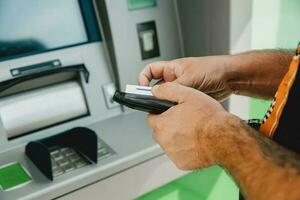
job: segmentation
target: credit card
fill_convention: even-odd
[[[153,96],[152,93],[152,87],[145,86],[133,85],[128,85],[130,84],[126,85],[126,87],[125,92],[128,93],[133,94],[144,95]]]

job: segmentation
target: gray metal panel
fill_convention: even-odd
[[[146,193],[151,192],[153,188],[157,188],[170,182],[190,172],[186,171],[179,170],[171,160],[165,155],[161,155],[152,159],[148,161],[135,166],[111,177],[95,183],[58,198],[58,200],[97,200],[101,199],[106,200],[130,200],[135,199]]]
[[[174,0],[163,0],[157,1],[157,6],[149,8],[130,11],[128,9],[127,0],[105,0],[108,12],[108,15],[116,59],[117,68],[121,86],[124,90],[125,84],[136,84],[137,82],[138,73],[142,70],[145,65],[156,60],[167,60],[182,57],[183,51],[181,44],[179,27],[175,2]],[[156,22],[156,26],[158,37],[160,52],[160,57],[149,59],[143,61],[141,57],[138,34],[136,24],[143,22],[152,21],[153,20]]]
[[[210,29],[211,35],[210,43],[211,47],[210,50],[211,54],[229,54],[230,52],[230,35],[231,21],[230,12],[231,0],[221,0],[223,1],[215,0],[211,0],[210,3],[211,22],[210,20],[211,27],[211,31]]]
[[[177,0],[183,39],[185,54],[184,56],[202,56],[220,54],[228,54],[230,47],[230,37],[229,33],[230,27],[230,0],[225,0],[221,1],[217,0],[191,0],[187,1],[181,0]]]
[[[191,0],[187,1],[183,0],[177,0],[179,16],[180,16],[180,22],[182,30],[182,35],[184,47],[185,56],[201,56],[208,55],[210,51],[210,0]]]
[[[24,145],[0,153],[0,165],[14,161],[18,161],[27,168],[33,177],[33,181],[27,185],[19,189],[7,192],[0,191],[0,200],[25,199],[36,199],[40,200],[45,199],[52,199],[90,184],[120,172],[121,171],[148,160],[162,154],[161,149],[153,142],[151,131],[148,127],[145,121],[145,114],[140,112],[133,112],[131,113],[122,115],[91,125],[90,128],[96,131],[98,135],[103,139],[106,144],[113,148],[116,154],[106,159],[102,160],[96,165],[90,165],[59,177],[52,182],[46,179],[41,173],[24,154]]]
[[[7,143],[7,141],[8,139],[4,128],[3,123],[1,119],[1,116],[0,119],[0,146],[3,146],[1,145]]]

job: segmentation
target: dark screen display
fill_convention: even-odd
[[[88,36],[85,27],[80,7],[78,0],[0,0],[0,59],[15,56],[21,56],[27,54],[33,54],[35,53],[78,44],[88,42]]]

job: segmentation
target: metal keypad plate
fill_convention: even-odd
[[[53,176],[56,177],[68,172],[75,170],[75,169],[83,167],[89,164],[85,159],[76,152],[73,148],[68,147],[64,147],[62,148],[58,148],[53,151],[50,152],[52,165]]]
[[[106,144],[99,138],[98,139],[98,151],[97,149],[98,160],[101,160],[109,157],[114,154],[114,151]]]
[[[56,177],[72,171],[76,169],[81,168],[89,164],[90,163],[77,152],[72,148],[70,147],[65,147],[59,148],[59,147],[54,150],[50,152],[51,160],[52,165],[53,177]],[[112,149],[106,145],[99,137],[98,139],[98,146],[97,150],[98,160],[101,160],[109,157],[114,153]]]

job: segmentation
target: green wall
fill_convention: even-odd
[[[253,0],[252,23],[252,44],[251,42],[252,49],[294,49],[297,45],[300,40],[300,28],[299,24],[300,14],[300,0]],[[250,99],[250,118],[262,118],[267,109],[271,102],[257,99]]]
[[[231,178],[218,166],[215,166],[210,168],[191,173],[158,189],[154,191],[144,195],[137,200],[222,200],[226,199],[231,200],[238,200],[238,189]]]

